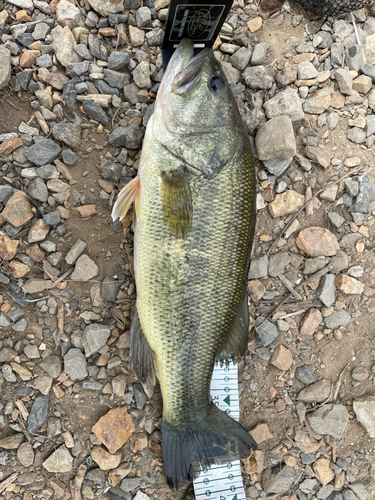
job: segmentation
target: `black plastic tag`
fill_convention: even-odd
[[[171,0],[169,7],[165,34],[162,48],[163,64],[165,69],[173,52],[182,38],[189,38],[193,40],[196,54],[205,47],[212,47],[231,8],[233,0],[213,0],[209,3],[205,0]]]

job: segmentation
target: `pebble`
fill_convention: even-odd
[[[364,381],[368,379],[370,374],[369,371],[365,367],[357,366],[352,370],[352,374],[351,375],[353,379],[360,382]]]
[[[275,158],[287,159],[293,157],[296,152],[296,145],[292,123],[289,117],[285,116],[280,116],[270,120],[258,130],[255,140],[259,160],[267,160]]]
[[[296,192],[292,190],[287,190],[286,192],[276,195],[274,201],[269,204],[269,210],[270,214],[274,217],[282,217],[289,214],[297,212],[298,210],[302,208],[305,202],[305,197]]]
[[[334,438],[338,439],[342,437],[346,429],[349,422],[349,415],[345,406],[341,404],[333,404],[329,403],[322,406],[307,416],[308,421],[313,431],[319,435],[328,435]]]
[[[298,380],[307,385],[315,382],[315,377],[313,371],[311,367],[307,365],[302,365],[304,366],[297,367],[296,370],[295,375]]]
[[[268,276],[268,266],[269,262],[268,258],[266,254],[253,257],[250,262],[250,266],[248,274],[248,280],[260,279]]]
[[[82,105],[89,118],[98,122],[102,124],[102,125],[106,125],[109,123],[109,119],[107,115],[101,106],[95,102],[94,102],[90,100],[86,100],[84,101],[83,101]]]
[[[349,294],[359,294],[363,293],[364,285],[353,277],[343,274],[341,274],[336,277],[335,281],[335,285],[342,293]]]
[[[88,358],[93,354],[99,351],[99,349],[105,345],[107,341],[110,336],[110,329],[107,325],[95,324],[94,323],[87,326],[83,332],[82,341],[82,345],[85,351],[85,356]]]
[[[25,195],[22,191],[19,191],[14,194],[8,200],[5,208],[2,212],[2,217],[15,227],[18,227],[23,225],[33,218],[34,215],[30,204]],[[8,245],[6,242],[6,238],[5,236],[3,244]],[[11,260],[12,256],[5,260]],[[9,246],[13,245],[9,241]],[[18,244],[18,241],[13,244]]]
[[[292,354],[290,350],[285,347],[280,343],[275,349],[270,360],[271,364],[278,368],[279,370],[284,371],[288,370],[292,366],[293,360]]]
[[[275,467],[271,470],[267,470],[268,473],[262,480],[263,487],[266,493],[273,494],[280,494],[287,493],[297,478],[297,471],[292,467],[285,465],[282,465]]]
[[[322,457],[321,457],[313,464],[313,468],[317,477],[322,484],[325,485],[329,483],[334,477],[335,476],[333,471],[330,467],[330,463],[329,459]]]
[[[276,338],[278,336],[278,332],[277,328],[273,323],[267,320],[259,326],[256,326],[255,329],[259,338],[263,345],[265,347],[269,346]],[[263,321],[264,318],[258,316],[257,320],[258,322]]]
[[[79,348],[72,348],[65,354],[64,359],[64,370],[72,380],[82,380],[86,378],[88,374],[87,369],[87,365],[85,357]]]
[[[257,44],[256,44],[253,50],[251,58],[251,66],[257,66],[262,65],[266,62],[267,52],[270,46],[270,42],[262,42]]]
[[[32,445],[30,442],[25,442],[20,445],[17,451],[17,458],[21,464],[23,466],[27,468],[31,467],[33,465],[34,461],[34,453]]]
[[[25,154],[27,159],[33,163],[38,166],[43,166],[52,162],[60,154],[61,150],[60,146],[57,143],[50,139],[46,139],[41,137],[35,137],[35,144],[25,150]]]
[[[128,414],[126,407],[122,407],[118,408],[114,408],[104,415],[95,425],[92,429],[99,441],[106,446],[111,454],[115,454],[117,450],[119,450],[132,434],[135,428],[131,415]]]
[[[73,465],[73,458],[69,452],[65,445],[63,445],[51,454],[41,465],[49,472],[54,473],[58,473],[71,472]]]
[[[97,463],[101,470],[105,470],[103,471],[114,469],[120,464],[121,460],[121,452],[117,452],[112,454],[107,451],[101,446],[94,446],[91,451],[91,457],[93,461]]]
[[[277,277],[280,274],[284,272],[285,268],[286,267],[290,264],[291,260],[291,258],[288,253],[284,252],[280,252],[270,256],[268,268],[268,272],[269,276],[273,277]]]
[[[311,95],[303,104],[303,111],[306,113],[316,114],[320,114],[327,110],[331,103],[331,96],[332,92],[329,87],[325,87],[322,89],[314,91]]]
[[[287,88],[287,89],[277,93],[274,97],[264,103],[264,107],[267,118],[270,119],[275,118],[279,116],[285,115],[289,117],[292,122],[299,121],[303,119],[305,115],[302,109],[301,99],[299,98],[297,90],[291,88]]]
[[[313,335],[318,328],[322,320],[322,315],[319,309],[310,308],[302,320],[300,324],[300,328],[299,330],[301,335]]]
[[[335,276],[332,274],[327,274],[322,276],[320,280],[319,285],[316,292],[319,300],[327,307],[329,307],[335,303]]]
[[[27,426],[27,430],[32,433],[34,433],[46,422],[48,414],[49,408],[49,394],[45,395],[37,395],[34,400],[28,419]]]
[[[340,248],[336,236],[326,229],[319,227],[311,227],[301,231],[297,237],[296,242],[299,249],[311,257],[330,256],[336,255]]]
[[[333,330],[338,328],[341,326],[345,326],[349,323],[351,319],[351,315],[346,311],[345,310],[341,310],[339,311],[335,311],[331,314],[328,316],[324,318],[324,323],[326,327]]]
[[[311,62],[307,61],[303,61],[298,64],[297,68],[298,74],[298,78],[303,80],[307,80],[315,78],[318,74],[318,72]]]
[[[312,402],[320,403],[325,401],[329,397],[331,390],[331,385],[329,380],[325,379],[320,380],[304,388],[298,395],[297,400],[307,403],[314,403]]]
[[[265,441],[273,438],[273,436],[268,427],[267,423],[259,423],[253,428],[249,431],[249,432],[254,439],[258,445]]]
[[[269,90],[272,86],[274,81],[272,75],[262,66],[247,67],[243,73],[242,77],[247,87],[253,90],[260,90],[258,89]]]
[[[99,271],[98,267],[86,254],[82,254],[76,261],[75,268],[71,276],[71,280],[82,281],[88,281],[98,275]]]

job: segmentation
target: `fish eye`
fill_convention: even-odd
[[[226,87],[226,85],[224,79],[220,76],[213,76],[209,82],[208,86],[210,91],[215,94],[219,94],[223,93]]]

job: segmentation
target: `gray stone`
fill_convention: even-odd
[[[365,62],[363,56],[362,49],[360,45],[357,44],[352,46],[345,51],[345,61],[347,65],[350,70],[354,70],[358,72],[362,66],[364,66]]]
[[[243,71],[249,63],[250,59],[251,59],[252,51],[251,47],[249,48],[244,47],[240,47],[235,53],[230,56],[229,60],[233,67],[241,71]]]
[[[369,497],[369,493],[367,489],[365,488],[363,484],[356,482],[348,485],[349,487],[355,494],[358,498],[360,500],[367,500]]]
[[[120,485],[120,489],[126,492],[128,492],[132,491],[136,489],[140,486],[140,479],[138,478],[133,478],[125,477],[122,481]]]
[[[333,112],[332,112],[328,114],[327,119],[327,124],[329,129],[332,130],[336,128],[338,124],[339,119],[339,115],[337,113]]]
[[[278,335],[278,330],[275,324],[267,320],[263,322],[264,318],[260,316],[256,321],[256,325],[259,324],[259,326],[255,326],[255,329],[259,338],[263,345],[265,347],[269,346],[276,338]]]
[[[70,265],[71,265],[76,262],[76,261],[86,248],[87,244],[83,241],[79,239],[78,239],[70,249],[67,254],[65,258],[66,263]]]
[[[71,280],[84,281],[88,281],[94,277],[98,275],[99,269],[95,262],[86,255],[83,254],[77,259],[76,263],[75,268],[71,276]]]
[[[323,402],[329,397],[331,390],[331,385],[329,380],[325,379],[320,380],[304,388],[298,395],[297,400],[307,403],[318,402],[318,403]]]
[[[285,267],[289,265],[291,261],[291,258],[289,254],[285,252],[278,252],[278,253],[271,255],[269,259],[268,272],[269,276],[273,277],[277,277],[278,275],[283,273],[285,269]]]
[[[316,379],[315,378],[313,371],[311,367],[307,365],[304,365],[296,368],[295,376],[298,380],[307,385],[314,383]]]
[[[112,52],[108,60],[108,69],[117,71],[122,69],[129,64],[130,60],[130,55],[126,52],[119,52],[113,51],[115,52]]]
[[[81,126],[77,123],[58,123],[53,126],[52,132],[55,138],[63,142],[69,146],[74,148],[79,146],[81,141]]]
[[[328,212],[328,214],[327,215],[330,222],[336,229],[340,228],[345,221],[345,219],[336,212]]]
[[[89,61],[85,60],[87,61],[80,62],[70,63],[66,65],[66,75],[70,77],[80,76],[86,74],[84,73],[88,73],[89,67]]]
[[[78,44],[74,46],[73,49],[82,59],[87,61],[91,61],[93,58],[88,48],[85,44]]]
[[[110,335],[110,329],[108,326],[100,324],[89,324],[85,329],[82,338],[82,345],[85,351],[85,356],[88,357],[97,352],[102,347],[105,345]]]
[[[270,46],[270,42],[261,42],[256,45],[253,50],[251,58],[251,65],[253,66],[257,66],[262,65],[265,63],[267,56],[267,52]]]
[[[36,60],[36,65],[39,67],[49,68],[52,67],[53,63],[51,56],[48,54],[43,54],[43,55],[38,57]]]
[[[81,350],[77,348],[71,348],[64,357],[64,370],[73,381],[78,380],[82,380],[88,376],[87,365],[85,357]]]
[[[147,42],[150,47],[156,46],[160,46],[163,42],[164,32],[161,28],[155,28],[151,31],[146,32],[146,38]]]
[[[135,83],[131,83],[133,84],[126,85],[123,90],[125,99],[125,101],[130,102],[130,104],[134,105],[139,102],[138,93],[140,89],[139,88]]]
[[[344,310],[340,310],[342,311],[335,311],[330,315],[324,318],[324,321],[326,328],[333,329],[335,329],[341,326],[345,326],[349,323],[351,319],[351,315],[346,311]]]
[[[1,185],[0,188],[0,202],[4,202],[5,201],[13,194],[14,190],[14,188],[10,186],[5,185]]]
[[[373,64],[365,64],[365,65],[361,67],[361,72],[367,76],[371,77],[374,84],[375,82],[375,65]]]
[[[375,115],[368,115],[366,116],[367,132],[367,137],[375,133]]]
[[[353,266],[348,270],[347,274],[355,278],[359,278],[363,276],[364,272],[363,268],[360,266]]]
[[[104,76],[104,80],[112,87],[114,87],[120,89],[124,87],[129,81],[130,77],[128,72],[125,73],[112,70],[108,69],[104,69],[103,72]]]
[[[248,274],[248,278],[249,280],[254,279],[258,279],[262,278],[267,277],[268,273],[268,258],[266,254],[262,255],[256,256],[251,259],[250,266]]]
[[[100,42],[97,37],[90,33],[88,39],[88,44],[91,55],[99,60],[101,57],[100,46]]]
[[[368,213],[374,188],[368,175],[362,175],[356,178],[358,181],[359,187],[359,191],[351,208],[352,212]]]
[[[289,158],[285,159],[280,158],[276,158],[267,160],[262,160],[262,162],[265,167],[272,175],[279,176],[287,169],[293,160],[293,156]]]
[[[45,395],[40,394],[36,396],[29,415],[28,420],[27,430],[32,433],[35,433],[39,428],[43,426],[47,419],[49,408],[49,394]]]
[[[344,182],[346,191],[349,195],[349,196],[353,197],[357,196],[359,189],[359,185],[357,181],[358,180],[350,179],[346,179]]]
[[[330,307],[335,301],[335,276],[332,274],[327,274],[322,276],[320,280],[319,285],[317,289],[317,297],[326,307]]]
[[[2,89],[7,86],[10,80],[11,74],[11,52],[7,48],[2,45],[0,45],[0,89]]]
[[[296,144],[292,122],[288,116],[280,116],[270,120],[258,130],[255,140],[259,160],[267,160],[275,158],[285,159],[293,157],[296,153]]]
[[[142,7],[137,10],[136,15],[136,21],[138,28],[142,28],[150,25],[151,23],[151,11],[149,7]]]
[[[76,153],[68,149],[64,150],[63,150],[61,154],[63,162],[67,165],[70,166],[74,165],[78,159],[79,158]]]
[[[94,82],[94,86],[98,89],[100,93],[105,94],[112,94],[119,95],[120,93],[119,89],[112,87],[107,83],[103,80],[95,80]],[[112,103],[113,105],[113,100]]]
[[[88,390],[96,390],[100,391],[103,389],[103,385],[97,380],[84,380],[82,383],[82,388]]]
[[[101,296],[104,300],[113,302],[116,300],[119,289],[121,284],[120,282],[115,280],[110,276],[106,276],[100,285],[100,292]]]
[[[343,94],[347,95],[351,95],[352,91],[352,82],[353,84],[352,78],[348,70],[342,69],[344,68],[339,68],[334,74],[336,80],[338,84],[340,92]]]
[[[292,121],[299,121],[303,119],[304,115],[302,108],[301,100],[296,89],[288,88],[278,93],[268,101],[264,103],[264,108],[268,119],[276,118],[276,117],[284,115],[288,116]]]
[[[275,493],[280,494],[287,493],[293,484],[297,479],[298,475],[297,471],[292,467],[285,465],[279,465],[281,466],[274,467],[269,475],[263,474],[262,482],[263,488],[268,494]]]
[[[366,133],[361,129],[357,127],[353,127],[348,130],[347,135],[348,139],[357,144],[360,144],[364,142],[366,138]]]
[[[148,400],[148,397],[145,392],[141,384],[137,383],[133,385],[133,393],[135,402],[138,409],[143,409],[145,405]]]
[[[315,49],[312,43],[310,42],[305,42],[307,43],[302,43],[300,44],[295,47],[295,51],[299,54],[306,53],[311,53],[315,52]]]
[[[349,420],[349,415],[344,405],[340,404],[326,404],[307,416],[308,421],[313,431],[319,435],[329,435],[334,438],[338,439],[341,438],[347,427]]]
[[[102,124],[102,125],[106,125],[109,123],[109,119],[107,115],[101,106],[97,103],[93,101],[89,100],[85,100],[82,104],[85,111],[90,119],[94,120]]]
[[[307,61],[302,61],[304,62],[299,63],[297,67],[298,74],[298,78],[304,80],[309,80],[314,78],[318,75],[318,71],[311,62]]]
[[[21,320],[11,325],[13,330],[19,332],[24,332],[26,329],[28,325],[27,320],[24,318],[21,319]]]
[[[271,357],[271,353],[269,349],[265,347],[262,347],[255,349],[255,351],[263,360],[267,362],[269,361]]]
[[[38,166],[43,166],[53,161],[60,154],[61,150],[60,146],[57,143],[50,139],[46,139],[41,137],[35,137],[35,143],[30,147],[25,149],[25,154],[27,159],[32,162]]]
[[[333,492],[334,488],[331,484],[326,484],[328,485],[324,485],[317,493],[317,499],[322,500],[326,500],[332,492]]]
[[[61,373],[62,368],[61,361],[60,357],[55,355],[51,355],[47,357],[38,365],[53,379],[58,378]]]
[[[51,28],[45,23],[37,23],[34,30],[32,36],[35,41],[40,40],[44,40],[46,36],[50,31]]]
[[[242,77],[245,83],[250,89],[257,90],[261,89],[265,90],[269,90],[272,86],[274,82],[274,80],[271,74],[267,72],[264,66],[256,66],[254,67],[250,67],[246,68],[242,75]]]
[[[115,128],[113,132],[108,136],[109,143],[114,146],[119,147],[125,147],[129,149],[138,149],[140,145],[143,136],[143,132],[135,125],[129,125],[128,127],[124,127],[120,126]]]
[[[151,74],[149,64],[147,61],[141,61],[133,71],[132,74],[135,83],[139,88],[143,89],[147,89],[151,88],[152,84],[150,76],[151,76]]]
[[[330,106],[332,89],[328,86],[317,90],[311,94],[309,98],[303,103],[303,108],[304,112],[314,114],[321,114]]]
[[[43,203],[47,201],[49,195],[47,187],[43,180],[39,177],[37,177],[30,182],[27,192],[31,197],[39,201],[43,202]]]
[[[59,210],[54,210],[56,211],[48,212],[49,213],[43,215],[43,221],[47,224],[52,226],[55,227],[60,223],[61,217]]]

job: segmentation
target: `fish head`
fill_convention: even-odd
[[[241,154],[243,142],[243,124],[227,80],[220,64],[215,57],[212,49],[206,48],[194,56],[194,46],[192,41],[188,39],[183,39],[172,56],[160,86],[155,106],[153,122],[153,134],[157,141],[165,146],[170,152],[179,157],[190,170],[196,173],[202,173],[210,178],[217,174],[228,161],[235,159]]]

